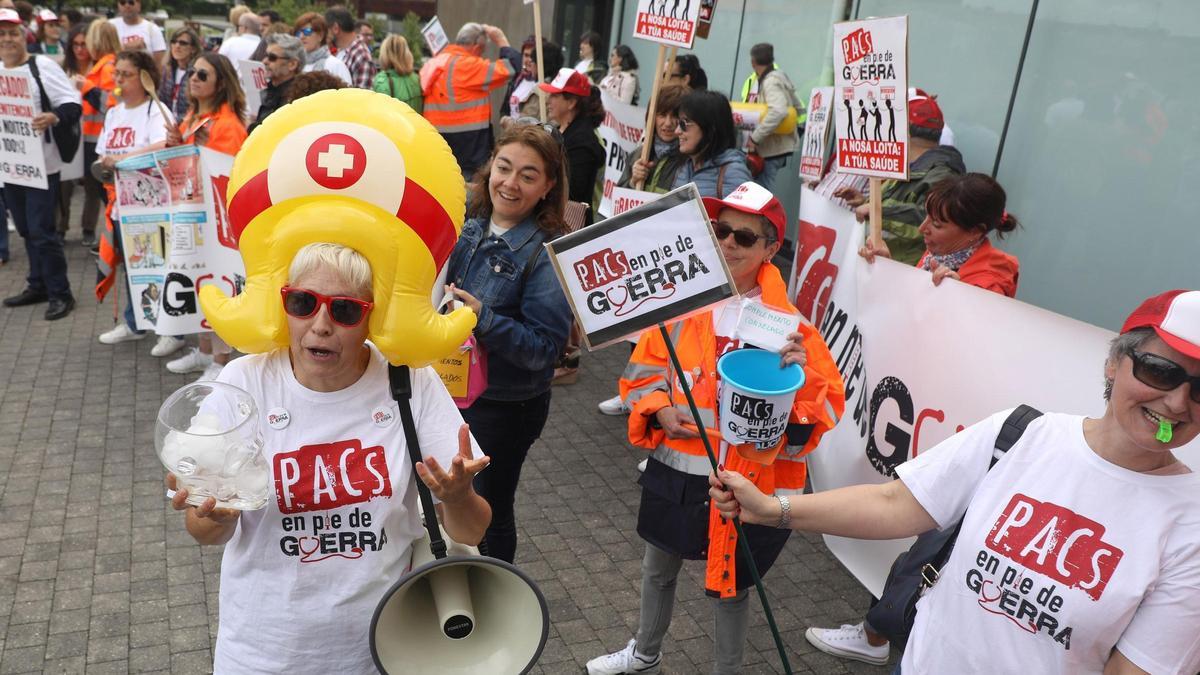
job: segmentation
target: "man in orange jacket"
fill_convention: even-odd
[[[706,433],[725,468],[735,467],[765,492],[783,499],[803,491],[806,475],[804,457],[837,422],[845,406],[844,384],[831,354],[815,328],[802,323],[781,353],[782,362],[802,364],[807,379],[794,400],[784,437],[765,453],[754,445],[730,446],[721,442],[717,360],[725,353],[743,347],[736,335],[739,297],[667,326],[702,419],[693,420],[677,374],[671,370],[665,342],[658,331],[647,331],[641,338],[620,381],[620,393],[632,410],[628,422],[629,442],[652,451],[640,482],[643,487],[637,528],[647,543],[643,566],[641,618],[637,635],[623,650],[594,659],[586,665],[590,675],[656,672],[661,661],[660,648],[671,619],[676,579],[684,559],[707,559],[706,590],[716,601],[716,673],[736,673],[741,665],[749,619],[749,587],[753,585],[732,521],[722,520],[708,502],[707,487],[711,468],[699,433]],[[783,237],[786,218],[780,202],[763,187],[747,181],[723,200],[703,199],[740,297],[758,300],[776,310],[795,313],[779,270],[771,263]],[[765,575],[782,549],[791,531],[747,524],[743,529],[759,572]]]
[[[466,180],[471,180],[475,171],[487,161],[493,146],[491,122],[492,110],[489,93],[505,86],[515,73],[520,71],[522,57],[519,51],[511,47],[503,31],[495,26],[467,23],[460,29],[454,44],[449,45],[421,67],[420,80],[424,96],[424,115],[437,129],[454,153]],[[488,39],[497,44],[501,58],[494,61],[482,57]]]

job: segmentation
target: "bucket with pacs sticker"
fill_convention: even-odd
[[[717,369],[722,381],[719,414],[719,421],[723,440],[733,445],[752,444],[759,448],[774,448],[784,434],[796,393],[805,383],[804,369],[795,363],[780,368],[780,354],[758,349],[739,349],[726,354],[718,360]]]

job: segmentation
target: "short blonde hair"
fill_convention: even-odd
[[[251,11],[249,6],[242,4],[238,4],[231,8],[228,15],[229,23],[236,27],[239,25],[239,21],[242,16]]]
[[[393,70],[402,75],[407,75],[413,73],[414,58],[406,40],[403,36],[392,34],[385,38],[380,48],[380,65],[385,70]]]
[[[85,36],[85,44],[93,59],[97,60],[106,55],[118,53],[121,49],[120,39],[116,29],[109,21],[102,19],[96,19],[88,27]]]
[[[370,264],[362,254],[351,248],[336,243],[312,243],[301,248],[294,257],[289,267],[289,285],[320,268],[330,269],[355,290],[360,296],[373,300],[373,276]]]

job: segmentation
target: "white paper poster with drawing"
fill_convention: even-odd
[[[613,200],[613,191],[626,167],[627,155],[635,149],[643,138],[647,109],[622,103],[601,91],[601,97],[605,113],[604,119],[598,129],[601,141],[605,151],[605,162],[603,176],[602,197],[597,210],[601,216],[608,217],[614,215]]]
[[[834,23],[834,112],[837,147],[837,171],[886,179],[908,180],[907,59],[907,16]]]
[[[657,325],[695,312],[734,295],[736,290],[694,183],[688,184],[652,202],[546,244],[550,256],[590,349],[597,349]]]
[[[35,113],[35,98],[37,90],[29,73],[11,70],[0,69],[0,183],[24,186],[44,190],[48,187],[44,151],[43,132],[34,132],[32,122]]]
[[[805,126],[800,158],[799,176],[805,181],[820,181],[829,150],[830,112],[834,89],[830,87],[814,87],[811,92],[807,110],[807,120]]]
[[[245,280],[244,267],[224,211],[225,188],[233,157],[187,145],[137,156],[118,163],[115,181],[127,273],[138,328],[164,335],[181,335],[209,330],[197,302],[198,287],[205,283],[219,283],[230,293],[240,292]]]

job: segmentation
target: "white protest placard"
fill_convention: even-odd
[[[662,323],[680,318],[735,295],[735,287],[695,185],[690,183],[643,206],[562,237],[546,245],[559,278],[578,321],[589,349],[597,349]]]
[[[701,4],[699,0],[686,0],[682,4],[677,0],[638,0],[638,4],[633,36],[669,46],[681,47],[687,49],[692,48],[698,26]]]
[[[822,176],[822,170],[825,164],[828,149],[830,109],[834,91],[833,87],[814,87],[811,92],[807,111],[808,111],[801,151],[799,173],[802,180],[819,181]]]
[[[436,55],[449,44],[449,40],[441,24],[439,19],[435,16],[420,30],[432,55]]]
[[[788,335],[798,330],[801,320],[800,315],[771,308],[757,299],[743,298],[740,303],[739,316],[734,333],[735,338],[765,350],[779,352],[788,344]]]
[[[269,74],[264,64],[260,62],[248,60],[240,60],[237,64],[239,76],[246,100],[245,113],[248,121],[255,120],[262,102],[262,92],[269,85]]]
[[[637,190],[630,188],[614,187],[612,191],[612,215],[617,215],[639,207],[647,203],[654,201],[660,197],[660,193]]]
[[[35,98],[37,90],[29,72],[0,69],[0,183],[17,185],[46,190],[48,186],[46,171],[42,133],[33,131],[32,122],[35,115]]]
[[[907,54],[907,16],[901,16],[834,23],[834,84],[836,105],[837,171],[886,179],[908,180]]]
[[[602,144],[605,150],[605,159],[602,197],[597,210],[604,218],[613,215],[613,191],[626,167],[627,155],[635,149],[643,138],[647,109],[619,102],[602,90],[601,97],[605,113],[604,118],[598,129]]]
[[[210,330],[198,304],[198,290],[202,284],[214,283],[230,294],[238,294],[245,285],[244,266],[225,211],[225,191],[233,157],[188,144],[133,157],[118,163],[115,182],[127,274],[137,327],[164,335],[180,335]]]

